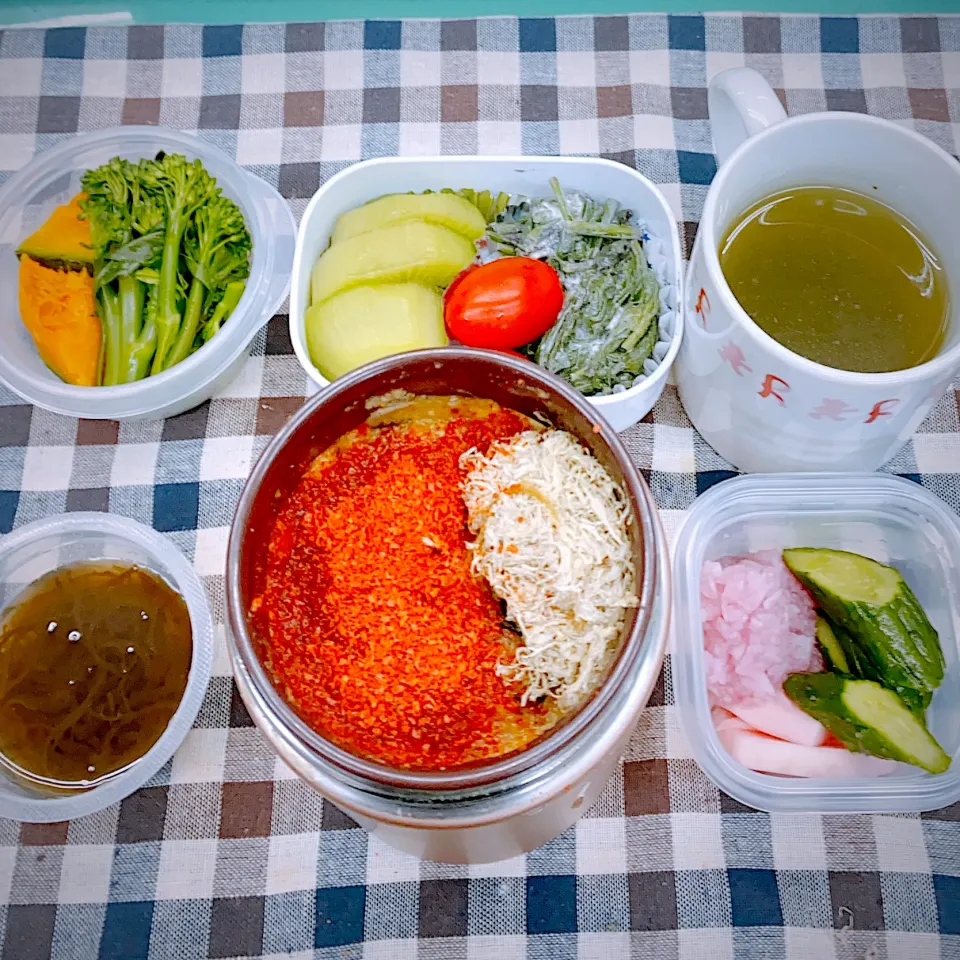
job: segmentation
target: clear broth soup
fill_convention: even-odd
[[[861,373],[891,372],[917,366],[935,357],[943,343],[948,321],[949,297],[940,259],[913,224],[891,208],[873,198],[837,187],[805,186],[773,193],[756,203],[737,219],[720,244],[719,257],[724,276],[741,306],[764,331],[793,352],[826,366]]]

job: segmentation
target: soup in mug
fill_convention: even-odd
[[[719,258],[723,274],[742,308],[762,330],[793,352],[826,366],[861,373],[889,372],[914,367],[934,358],[943,344],[948,318],[948,290],[939,258],[912,223],[877,199],[837,187],[805,186],[773,193],[753,205],[736,221],[720,243]]]

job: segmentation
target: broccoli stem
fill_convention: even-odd
[[[121,276],[118,281],[119,289],[120,323],[120,358],[118,364],[119,383],[129,383],[135,379],[136,366],[132,354],[143,324],[144,285],[133,276]]]
[[[163,361],[163,369],[169,369],[187,357],[191,353],[194,341],[199,327],[205,291],[204,285],[194,277],[192,281],[182,321],[176,338]]]
[[[101,316],[104,360],[102,385],[107,386],[120,384],[121,342],[121,311],[118,297],[109,284],[100,289]]]
[[[224,320],[231,314],[238,304],[243,294],[245,287],[245,280],[230,281],[225,287],[222,297],[209,318],[205,323],[202,334],[204,341],[209,341],[218,331]]]
[[[182,210],[170,209],[168,217],[158,283],[156,322],[158,341],[150,373],[155,375],[165,369],[166,356],[176,340],[182,321],[182,316],[178,308],[178,280],[181,242],[189,220]]]
[[[142,329],[129,353],[127,368],[130,382],[134,382],[145,378],[149,371],[149,366],[156,350],[157,342],[157,333],[155,319],[155,292],[152,287],[147,296],[147,302],[143,314],[144,320]]]

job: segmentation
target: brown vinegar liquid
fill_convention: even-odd
[[[0,762],[25,779],[54,789],[84,789],[137,760],[158,740],[178,707],[185,690],[192,656],[192,627],[184,599],[159,576],[141,567],[113,562],[86,562],[60,568],[33,582],[4,613],[0,628]]]
[[[750,207],[724,236],[719,253],[722,271],[739,303],[759,327],[791,351],[822,364],[844,370],[868,373],[896,371],[913,367],[932,359],[942,346],[948,321],[948,291],[939,258],[911,223],[888,206],[868,196],[835,187],[806,186],[774,193]]]

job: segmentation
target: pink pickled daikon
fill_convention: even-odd
[[[701,577],[701,604],[707,681],[711,702],[728,708],[744,702],[767,701],[782,698],[782,683],[790,673],[823,670],[823,664],[815,639],[815,608],[811,597],[787,569],[778,551],[766,551],[746,557],[705,562]]]
[[[712,718],[721,743],[733,759],[750,769],[764,773],[798,777],[833,778],[849,778],[882,776],[895,770],[897,765],[894,761],[850,752],[842,747],[805,745],[774,738],[752,728],[740,718],[721,708],[713,707]]]

